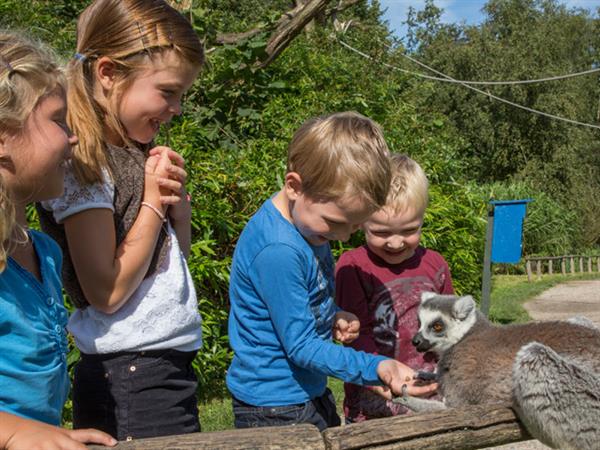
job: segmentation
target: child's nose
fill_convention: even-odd
[[[169,110],[172,114],[177,116],[181,115],[182,112],[181,103],[179,102],[172,104],[169,109]]]
[[[404,245],[404,239],[400,236],[394,235],[389,238],[386,242],[386,246],[391,249],[399,249],[403,247]]]
[[[339,231],[338,234],[338,239],[343,242],[347,241],[350,237],[356,230],[359,227],[355,225],[349,225],[344,228],[344,229]]]

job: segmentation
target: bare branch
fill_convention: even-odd
[[[275,28],[268,39],[266,49],[266,58],[258,63],[259,67],[264,68],[274,61],[277,57],[310,22],[316,19],[322,23],[331,18],[336,27],[347,29],[350,25],[358,26],[351,21],[343,23],[337,23],[337,14],[356,4],[366,0],[338,0],[337,5],[327,9],[332,0],[294,0],[295,7],[284,13],[276,23]],[[219,34],[216,39],[216,44],[233,44],[252,37],[262,32],[269,31],[264,27],[258,27],[241,33]]]
[[[271,36],[268,41],[266,49],[267,59],[261,63],[261,67],[265,67],[271,63],[291,42],[302,30],[310,21],[323,11],[327,5],[332,0],[310,0],[300,9],[298,9],[301,5],[294,10],[295,14],[290,17],[289,21],[280,25]]]
[[[266,49],[266,58],[258,64],[264,68],[270,64],[291,42],[304,28],[308,23],[320,14],[324,12],[331,0],[302,0],[296,2],[296,6],[292,9],[284,13],[276,23],[275,28],[268,39]],[[260,33],[269,30],[264,27],[258,27],[245,32],[239,33],[219,34],[216,39],[216,44],[233,44],[252,37]]]

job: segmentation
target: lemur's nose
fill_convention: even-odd
[[[412,344],[414,347],[418,347],[422,342],[422,338],[420,334],[421,333],[416,333],[412,340]]]

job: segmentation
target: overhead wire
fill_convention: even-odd
[[[444,78],[431,76],[397,67],[394,68],[405,73],[428,79],[460,84],[463,83],[473,85],[510,85],[529,84],[560,80],[587,75],[597,72],[600,72],[600,68],[595,68],[583,71],[561,75],[536,79],[518,80],[485,81],[465,80],[460,80],[452,78]],[[365,57],[372,58],[361,51],[338,39],[341,44],[349,49]]]
[[[582,122],[537,110],[511,101],[482,90],[470,85],[471,84],[476,84],[493,83],[491,82],[474,82],[455,79],[417,60],[400,51],[399,54],[414,63],[442,77],[436,77],[405,69],[380,61],[378,62],[386,67],[411,75],[426,79],[430,79],[436,81],[449,82],[461,85],[469,89],[493,99],[520,109],[550,118],[585,127],[596,129],[600,129],[599,125]],[[377,61],[373,57],[355,48],[338,38],[339,43],[348,49],[372,61]],[[592,73],[600,70],[600,69],[592,69],[588,71],[565,75],[559,77],[565,78]],[[531,82],[553,81],[559,79],[558,77],[550,77],[551,78],[536,80],[521,80],[520,85],[524,82],[533,83]],[[514,81],[512,82],[501,82],[504,84],[520,84]],[[502,84],[499,82],[492,82],[495,84]]]

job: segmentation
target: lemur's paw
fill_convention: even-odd
[[[393,397],[392,402],[396,404],[400,404],[406,406],[408,406],[407,405],[409,401],[409,397],[407,393],[408,387],[406,384],[402,384],[402,395]]]

